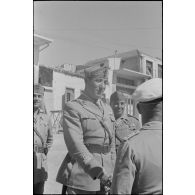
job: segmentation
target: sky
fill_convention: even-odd
[[[132,1],[81,1],[52,1],[44,2],[34,1],[34,32],[53,40],[49,47],[44,50],[40,53],[39,64],[54,66],[66,63],[81,65],[91,60],[113,55],[116,49],[118,53],[130,51],[136,49],[155,57],[162,58],[162,1],[138,1],[140,2]]]

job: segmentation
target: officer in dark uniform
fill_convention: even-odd
[[[126,114],[125,110],[125,106],[127,99],[123,94],[123,93],[119,91],[116,91],[111,95],[110,100],[110,104],[113,110],[116,122],[115,121],[116,145],[116,150],[117,150],[121,142],[122,141],[130,134],[134,131],[137,130],[139,130],[141,126],[139,121],[136,117],[129,115],[131,114]]]
[[[48,177],[47,168],[47,154],[53,142],[53,136],[52,132],[51,123],[47,114],[43,103],[44,89],[41,85],[37,84],[35,85],[34,86],[34,92],[33,103],[34,109],[33,122],[34,142],[34,149],[33,153],[34,167],[33,172],[34,170],[34,177],[33,186],[34,194],[43,194],[44,188],[44,184]]]
[[[101,99],[105,90],[105,88],[108,82],[108,68],[93,66],[85,70],[85,91],[76,99],[67,103],[65,106],[63,116],[63,128],[65,141],[68,151],[67,155],[62,163],[57,176],[57,182],[62,183],[65,187],[62,193],[73,194],[95,194],[97,193],[106,194],[110,183],[113,172],[116,157],[115,146],[114,116],[111,108],[108,104],[104,103]]]
[[[121,145],[118,152],[117,157],[116,164],[113,177],[111,193],[116,194],[162,194],[162,79],[156,78],[147,81],[139,86],[137,88],[133,95],[133,99],[134,99],[138,102],[137,107],[139,112],[142,116],[142,122],[143,126],[137,134],[133,134],[128,137]]]

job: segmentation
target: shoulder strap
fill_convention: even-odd
[[[110,132],[110,131],[105,123],[101,120],[96,117],[99,121],[102,126],[107,132],[109,136],[109,142],[111,145],[112,140],[112,136]]]
[[[129,114],[126,115],[129,117],[131,117],[139,121],[140,120],[136,117]]]
[[[121,137],[120,139],[116,133],[115,134],[116,137],[120,142],[125,141],[121,139]]]

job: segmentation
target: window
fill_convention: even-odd
[[[132,93],[136,90],[132,89],[131,89],[119,86],[116,86],[116,90],[119,91],[132,95],[130,94],[134,94]]]
[[[65,103],[74,99],[74,89],[70,88],[66,88],[65,95]]]
[[[149,75],[153,76],[153,63],[150,61],[146,60],[146,74]]]
[[[43,67],[45,66],[40,66],[39,69],[39,83],[44,86],[50,87],[54,86],[52,85],[53,79],[53,70],[51,68]]]
[[[124,64],[125,62],[125,60],[121,60],[121,64]]]
[[[162,69],[162,65],[158,64],[158,77],[161,78],[162,78],[162,73],[163,75]]]
[[[71,95],[68,91],[67,94],[67,102],[71,100],[70,97],[71,99]]]

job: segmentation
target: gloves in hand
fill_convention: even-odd
[[[101,185],[110,187],[111,185],[112,180],[112,176],[107,174],[105,170],[103,170],[103,174],[99,177]]]
[[[112,178],[111,176],[106,177],[108,176],[104,177],[103,176],[100,180],[101,185],[109,187],[111,186]]]

